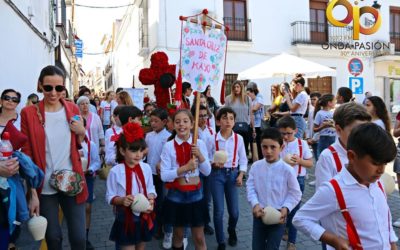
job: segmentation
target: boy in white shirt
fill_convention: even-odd
[[[156,233],[155,235],[158,239],[162,234],[162,219],[161,206],[164,198],[163,193],[163,183],[160,178],[160,170],[161,154],[164,144],[168,141],[168,137],[172,134],[165,129],[168,117],[167,111],[161,108],[157,108],[149,114],[150,124],[152,131],[146,134],[145,140],[148,147],[147,162],[150,166],[152,171],[153,178],[153,182],[155,186],[156,192],[158,195],[156,199],[155,208],[154,210],[156,214]]]
[[[223,227],[224,209],[224,196],[228,207],[229,218],[228,227],[229,238],[227,243],[231,246],[236,246],[237,242],[236,227],[239,216],[239,200],[237,187],[243,186],[243,177],[247,170],[247,164],[248,162],[244,145],[243,138],[232,130],[235,123],[236,114],[231,107],[223,107],[218,112],[217,117],[217,124],[220,125],[220,131],[215,137],[215,151],[225,151],[228,160],[224,163],[212,162],[212,171],[209,177],[210,181],[214,208],[213,215],[214,226],[218,245],[218,250],[225,250],[226,248],[224,231]]]
[[[255,162],[250,170],[247,184],[247,198],[253,209],[253,229],[252,250],[279,249],[279,247],[284,230],[284,223],[289,212],[300,202],[302,194],[294,172],[292,167],[280,159],[280,155],[283,145],[283,139],[277,128],[267,128],[263,133],[261,137],[261,145],[264,158]],[[281,214],[281,220],[279,224],[271,225],[264,225],[261,218],[264,214],[263,208],[268,206],[280,210]]]
[[[280,154],[282,159],[288,158],[287,163],[292,166],[296,175],[301,191],[304,192],[305,184],[306,168],[311,168],[313,164],[312,154],[306,141],[295,137],[298,129],[297,129],[295,120],[290,116],[284,116],[278,120],[277,126],[283,138],[284,142],[283,148]],[[288,231],[288,249],[292,250],[296,249],[295,244],[296,242],[297,232],[296,228],[292,224],[292,220],[295,214],[300,206],[300,201],[295,208],[291,211],[288,217],[287,225]],[[286,156],[289,155],[290,157]]]
[[[210,126],[207,123],[209,116],[207,107],[201,104],[199,111],[199,130],[198,128],[199,137],[207,146],[207,150],[209,159],[212,159],[214,151],[215,130]],[[202,181],[204,198],[207,202],[209,211],[211,211],[211,192],[209,180],[209,177],[207,176],[200,175]],[[204,233],[208,235],[213,235],[214,231],[212,227],[208,223],[204,227]],[[194,115],[195,111],[192,107],[192,114]]]
[[[112,118],[113,122],[112,126],[106,130],[105,135],[105,163],[108,165],[114,165],[116,164],[115,159],[115,141],[114,141],[118,135],[122,132],[121,123],[118,116],[120,111],[123,106],[119,105],[114,109]]]
[[[329,182],[324,182],[314,195],[298,212],[293,221],[296,227],[315,240],[319,240],[327,244],[329,249],[363,249],[367,250],[384,249],[397,249],[396,244],[397,238],[391,224],[391,215],[382,184],[379,180],[380,176],[384,173],[386,164],[394,159],[397,153],[395,144],[391,135],[375,124],[370,123],[360,125],[352,130],[347,143],[347,153],[349,164]]]
[[[348,162],[347,153],[347,149],[346,151],[348,137],[353,128],[363,123],[369,122],[371,118],[364,106],[353,102],[340,105],[335,111],[333,118],[335,125],[336,132],[338,136],[335,142],[326,149],[322,151],[317,162],[315,171],[316,185],[316,189],[325,182],[330,180],[338,173],[339,173]]]

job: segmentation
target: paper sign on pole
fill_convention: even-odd
[[[227,39],[223,30],[213,27],[204,33],[201,26],[203,25],[189,22],[185,22],[182,33],[182,45],[181,49],[182,53],[181,61],[182,78],[191,83],[193,90],[200,92],[204,91],[208,85],[216,85],[221,83],[223,78],[225,52]]]
[[[144,108],[144,97],[145,91],[144,89],[134,88],[124,88],[123,90],[127,92],[128,92],[132,99],[134,106],[135,106],[141,110],[145,109]]]

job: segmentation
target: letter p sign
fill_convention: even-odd
[[[350,77],[349,80],[349,88],[352,90],[353,94],[363,94],[363,78],[359,77],[361,78],[354,77]]]

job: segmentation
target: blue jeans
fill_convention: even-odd
[[[336,137],[334,136],[320,136],[320,138],[318,142],[318,148],[317,152],[318,158],[322,151],[327,148],[332,144],[335,142]]]
[[[252,245],[252,250],[279,250],[281,240],[284,230],[284,224],[268,225],[264,224],[261,219],[257,218],[253,218],[253,222]]]
[[[291,211],[288,217],[287,223],[288,233],[288,242],[295,244],[296,243],[297,231],[297,230],[292,223],[293,218],[300,207],[301,201],[300,201],[296,207]],[[303,194],[305,187],[305,176],[298,176],[297,178],[300,188],[300,189]]]
[[[211,209],[211,195],[210,180],[208,176],[205,176],[201,175],[202,187],[204,198],[206,200],[208,209],[208,214]],[[208,221],[207,225],[209,223]],[[211,218],[210,215],[209,217]]]
[[[213,218],[216,235],[217,243],[220,244],[225,243],[225,238],[223,228],[224,200],[224,195],[226,200],[229,217],[228,226],[228,231],[232,231],[236,229],[237,224],[239,216],[239,212],[238,193],[236,183],[236,179],[238,175],[238,169],[236,168],[233,170],[222,168],[224,169],[213,169],[209,177],[211,186],[211,193],[212,195],[214,208],[213,213]]]
[[[305,131],[306,129],[306,123],[304,118],[302,117],[304,116],[290,116],[295,120],[297,131],[297,133],[295,135],[296,138],[298,138],[302,139]]]
[[[311,145],[313,151],[313,155],[315,160],[315,164],[317,162],[319,157],[318,152],[318,142],[316,142]]]

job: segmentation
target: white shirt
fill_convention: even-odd
[[[380,119],[379,119],[372,121],[372,122],[379,126],[383,129],[386,130],[386,128],[384,122]]]
[[[258,204],[262,207],[270,206],[280,210],[283,207],[287,207],[290,211],[300,202],[302,194],[297,179],[297,173],[294,172],[292,167],[281,160],[279,160],[273,163],[268,163],[265,159],[261,159],[253,164],[249,172],[249,177],[246,184],[247,194],[247,198],[252,207]]]
[[[88,170],[90,170],[94,172],[100,169],[101,165],[101,162],[99,154],[98,146],[92,141],[90,141],[90,166],[88,166]],[[86,142],[84,140],[81,144],[83,153],[83,156],[87,159],[89,159],[88,153],[88,146]]]
[[[293,141],[289,142],[284,142],[284,147],[279,156],[283,159],[287,153],[293,154],[300,155],[299,143],[297,138],[296,137]],[[312,154],[308,145],[306,141],[302,140],[301,139],[302,149],[302,159],[307,160],[311,159],[312,158]],[[306,174],[306,168],[302,166],[300,174],[297,175],[299,176],[305,176]],[[296,174],[298,173],[298,165],[294,165],[293,168]]]
[[[209,125],[214,132],[216,131],[216,126],[215,117],[212,113],[210,118],[208,118],[208,122],[206,122],[210,124]]]
[[[316,189],[324,183],[324,182],[329,181],[338,173],[337,168],[332,152],[327,148],[322,151],[320,155],[316,164],[315,172],[316,184]],[[330,145],[335,148],[341,163],[342,169],[348,164],[347,151],[341,144],[337,138],[334,144]]]
[[[177,171],[179,167],[177,160],[176,153],[174,145],[174,139],[180,146],[184,141],[177,136],[172,140],[167,142],[163,147],[161,155],[161,178],[163,182],[173,182],[176,178],[185,176],[192,177],[199,176],[199,171],[205,176],[209,175],[211,171],[211,167],[210,162],[208,158],[206,145],[204,143],[201,139],[197,139],[197,146],[199,147],[200,151],[205,159],[204,162],[200,163],[197,169],[189,173],[178,176]],[[188,143],[192,144],[192,135],[187,141]]]
[[[228,139],[226,139],[222,136],[220,132],[218,132],[216,140],[218,141],[219,150],[223,150],[227,153],[228,157],[227,161],[224,165],[225,168],[232,168],[234,155],[235,138],[234,133],[233,131],[231,135]],[[247,170],[248,159],[247,158],[244,144],[243,139],[241,135],[237,134],[237,140],[238,138],[237,147],[236,158],[235,163],[235,167],[239,167],[239,171],[246,172]],[[216,147],[215,140],[214,141],[214,147],[217,151]]]
[[[199,127],[198,129],[199,137],[207,146],[208,157],[210,161],[212,161],[214,152],[215,150],[214,146],[215,132],[211,127],[207,127],[207,126],[203,129]]]
[[[328,111],[324,110],[319,110],[316,115],[314,121],[314,125],[318,127],[325,121],[328,120],[333,120],[333,112],[332,110]],[[327,127],[319,131],[321,137],[322,136],[336,136],[336,131],[334,127]]]
[[[313,138],[314,133],[313,129],[314,123],[314,113],[315,107],[311,105],[311,102],[309,105],[309,109],[307,121],[306,137],[309,138]]]
[[[87,133],[90,141],[93,141],[97,146],[99,148],[101,144],[100,145],[100,140],[105,138],[104,133],[104,132],[100,117],[95,113],[90,112],[91,118],[91,122],[89,126],[89,130],[87,130]],[[88,121],[90,119],[86,119],[88,123]]]
[[[110,103],[106,101],[102,101],[100,105],[100,106],[103,110],[103,125],[111,125],[111,116],[115,107],[117,106],[115,102],[111,101]]]
[[[107,203],[111,204],[112,199],[117,196],[120,197],[126,197],[126,185],[125,164],[119,164],[113,167],[112,167],[110,171],[107,179],[107,183],[106,198]],[[153,178],[150,166],[146,163],[140,162],[139,164],[142,170],[145,182],[146,187],[147,195],[153,194],[156,198],[156,192],[155,188],[153,184]],[[144,193],[143,189],[136,180],[135,172],[132,175],[132,187],[131,194],[134,196],[139,193]],[[135,213],[135,215],[139,215],[141,213]]]
[[[145,140],[147,145],[148,151],[147,158],[147,162],[150,166],[152,170],[153,175],[157,175],[156,166],[161,160],[161,155],[164,144],[166,144],[168,139],[169,138],[171,134],[165,128],[159,132],[158,133],[154,131],[147,133]]]
[[[113,127],[115,130],[117,135],[121,133],[122,132],[122,128],[117,126],[114,126],[106,130],[105,135],[105,162],[108,166],[109,165],[113,166],[117,164],[116,159],[116,151],[115,142],[110,140],[112,139],[111,138],[114,134]]]
[[[398,239],[395,234],[392,225],[387,223],[392,221],[388,204],[385,195],[376,183],[369,184],[369,188],[363,185],[359,184],[345,167],[341,172],[333,178],[337,180],[342,191],[346,205],[361,241],[363,249],[367,250],[390,249],[390,242],[396,242]],[[304,204],[296,214],[293,220],[294,226],[315,240],[319,240],[325,231],[330,232],[345,239],[348,239],[346,228],[346,223],[339,207],[334,189],[332,184],[325,182],[317,191],[311,199]],[[334,249],[328,245],[327,249]]]
[[[68,170],[72,170],[72,162],[70,156],[71,152],[70,148],[71,144],[71,131],[69,126],[69,122],[66,117],[65,108],[63,107],[59,111],[53,112],[45,112],[46,126],[45,124],[46,144],[46,168],[43,188],[42,193],[48,195],[57,193],[58,192],[49,185],[49,180],[51,175],[53,171],[65,169]]]
[[[307,109],[308,104],[309,100],[309,97],[305,91],[303,91],[299,93],[293,101],[293,104],[297,104],[296,103],[300,105],[296,111],[290,113],[295,114],[300,114],[304,115]]]

